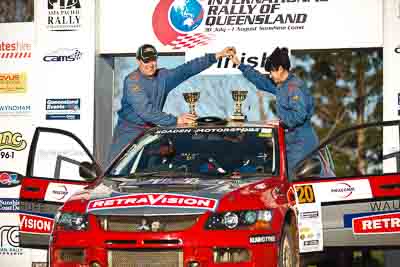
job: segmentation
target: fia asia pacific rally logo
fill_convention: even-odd
[[[198,0],[160,0],[154,11],[152,19],[152,24],[154,33],[162,44],[170,46],[174,49],[189,48],[208,44],[213,39],[213,35],[203,33],[198,31],[199,27],[202,23],[204,18],[204,9]]]
[[[79,0],[48,0],[48,17],[47,21],[48,25],[47,26],[48,30],[53,31],[76,31],[80,29],[81,25],[81,12],[80,14],[81,5]]]

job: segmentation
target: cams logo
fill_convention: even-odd
[[[22,59],[31,58],[31,54],[32,46],[31,44],[23,41],[8,42],[0,41],[0,59],[6,59],[4,60],[11,59]]]
[[[48,62],[72,62],[80,60],[83,53],[81,52],[76,48],[71,49],[65,48],[61,48],[56,50],[49,53],[43,57],[43,61]]]
[[[0,93],[26,93],[27,89],[27,74],[24,72],[20,73],[0,73]]]
[[[48,21],[47,26],[48,30],[53,31],[76,31],[80,29],[81,25],[80,20],[81,22],[81,15],[80,11],[81,7],[79,0],[48,0]]]
[[[160,0],[154,11],[152,19],[153,30],[159,41],[165,45],[170,46],[174,49],[189,48],[208,44],[213,39],[213,35],[199,31],[198,30],[204,19],[204,9],[198,0]]]
[[[25,149],[27,145],[27,143],[23,138],[22,134],[17,132],[18,133],[13,133],[9,131],[5,131],[7,132],[0,132],[0,151],[3,150],[8,150],[21,151]]]

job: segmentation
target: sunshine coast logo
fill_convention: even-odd
[[[200,30],[202,22],[204,21],[204,9],[198,0],[160,0],[153,13],[152,21],[153,31],[161,43],[165,45],[170,46],[174,49],[191,48],[207,44],[215,37],[209,33],[205,33]]]

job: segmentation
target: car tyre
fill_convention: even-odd
[[[301,258],[300,256],[298,244],[297,239],[297,230],[295,225],[291,224],[285,224],[281,237],[280,244],[279,252],[278,267],[303,267],[300,263]]]

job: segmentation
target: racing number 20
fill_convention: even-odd
[[[314,203],[315,201],[315,197],[312,185],[303,185],[299,186],[296,186],[296,191],[299,203],[299,204],[310,203]]]

